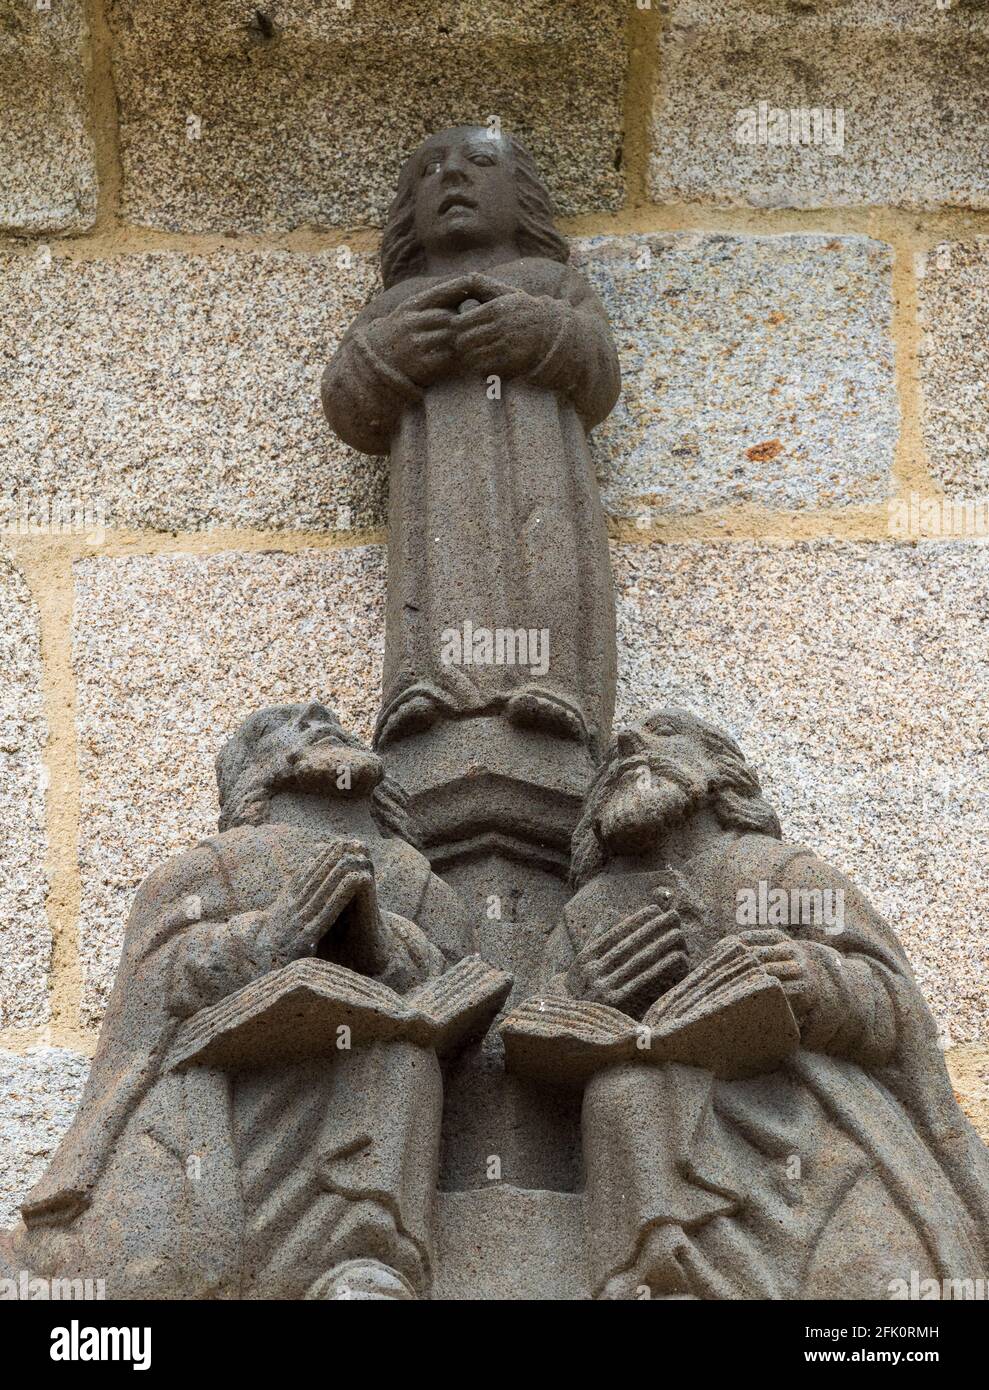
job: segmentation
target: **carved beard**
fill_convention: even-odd
[[[293,752],[283,751],[276,757],[256,762],[239,777],[233,788],[221,798],[219,829],[224,831],[239,825],[263,825],[269,820],[272,798],[280,792],[304,791],[359,800],[369,797],[383,779],[383,764],[371,750],[353,747],[325,738]],[[341,771],[345,766],[350,768],[349,787],[341,784]]]
[[[283,778],[279,779],[282,789],[288,790],[294,787],[308,792],[317,791],[332,795],[360,798],[367,797],[382,780],[384,773],[383,765],[378,756],[369,750],[339,743],[331,739],[324,739],[305,746],[295,755],[290,755]]]
[[[704,803],[708,796],[709,783],[691,777],[679,769],[668,766],[651,767],[650,786],[641,785],[643,768],[641,762],[637,768],[631,767],[606,798],[596,822],[596,833],[603,846],[612,854],[637,856],[645,853]]]

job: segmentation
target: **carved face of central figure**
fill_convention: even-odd
[[[419,151],[415,196],[415,234],[426,253],[494,246],[514,240],[519,213],[511,147],[507,141],[482,127],[462,127],[439,133],[423,143]]]

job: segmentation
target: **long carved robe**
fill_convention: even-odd
[[[690,1066],[623,1066],[598,1073],[584,1093],[583,1124],[594,1292],[632,1297],[644,1277],[654,1294],[719,1298],[891,1298],[898,1278],[975,1278],[989,1268],[989,1153],[956,1105],[935,1029],[895,935],[849,882],[810,852],[758,835],[728,836],[683,869],[708,911],[716,940],[740,930],[736,920],[739,889],[842,891],[845,923],[838,934],[803,925],[789,934],[824,945],[828,988],[802,1025],[802,1045],[777,1070],[748,1080],[724,1080]],[[556,962],[561,967],[595,927],[608,881],[603,875],[586,886],[568,905]]]
[[[477,372],[453,376],[423,390],[382,361],[367,338],[369,324],[436,280],[421,276],[399,283],[373,300],[355,320],[323,376],[323,402],[331,426],[344,441],[367,454],[390,454],[389,562],[382,720],[403,700],[425,688],[453,716],[497,712],[522,685],[543,692],[574,710],[593,741],[608,733],[612,714],[615,673],[615,616],[606,531],[586,433],[609,414],[620,392],[620,372],[604,308],[579,272],[552,260],[525,258],[494,268],[492,277],[535,295],[549,296],[568,306],[560,332],[545,357],[527,377],[503,381],[499,398],[491,398],[486,378]],[[466,621],[474,628],[549,631],[549,669],[543,677],[518,664],[445,664],[443,631],[463,632]]]
[[[120,966],[81,1107],[46,1174],[21,1206],[24,1218],[5,1254],[7,1264],[45,1275],[106,1277],[108,1297],[298,1297],[337,1261],[359,1256],[377,1258],[399,1269],[418,1291],[428,1286],[431,1259],[429,1221],[436,1175],[442,1098],[438,1064],[432,1052],[400,1042],[358,1046],[335,1057],[234,1076],[208,1067],[168,1073],[161,1063],[182,1020],[279,965],[259,928],[259,917],[320,847],[318,837],[297,828],[274,826],[234,828],[166,864],[141,885],[129,920]],[[385,838],[373,850],[380,902],[392,932],[393,950],[383,982],[401,991],[444,969],[444,956],[408,918],[414,917],[455,956],[462,927],[459,903],[421,856],[398,838]]]

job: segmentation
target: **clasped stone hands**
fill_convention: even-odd
[[[635,1018],[640,1018],[667,989],[686,975],[689,968],[687,948],[680,915],[667,890],[661,889],[653,902],[589,939],[578,954],[565,977],[566,986],[572,996],[607,1005]]]
[[[390,933],[379,909],[373,865],[366,847],[356,840],[331,840],[294,874],[270,911],[268,930],[276,959],[290,960],[315,954],[318,950],[328,958],[365,975],[378,975],[388,966]]]
[[[473,371],[510,378],[528,373],[546,356],[556,337],[566,307],[548,296],[535,296],[480,273],[469,273],[437,283],[409,297],[388,314],[372,322],[366,331],[374,351],[389,365],[423,388],[458,371]]]

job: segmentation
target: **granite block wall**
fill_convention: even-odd
[[[86,1075],[135,886],[156,861],[210,831],[217,810],[210,769],[215,748],[246,711],[268,700],[325,696],[358,732],[369,732],[381,659],[385,474],[329,437],[318,406],[318,375],[349,320],[377,284],[380,228],[400,160],[429,129],[469,119],[517,132],[542,165],[574,255],[608,304],[621,354],[626,391],[593,443],[612,534],[621,637],[620,717],[633,717],[658,700],[685,703],[729,727],[761,770],[789,835],[818,847],[866,888],[900,932],[934,1013],[961,1103],[989,1139],[989,948],[984,930],[989,659],[989,10],[977,0],[919,7],[906,0],[668,0],[407,0],[266,0],[262,7],[233,0],[0,0],[0,802],[0,1220],[9,1220],[70,1120]]]

